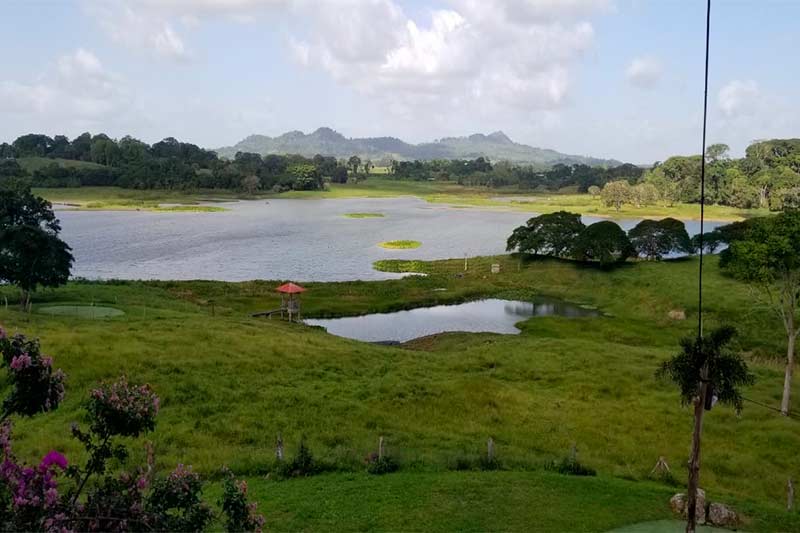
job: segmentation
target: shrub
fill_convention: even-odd
[[[114,383],[104,383],[92,392],[87,407],[90,417],[92,431],[102,436],[113,435],[136,437],[143,433],[153,430],[155,426],[155,417],[159,408],[159,399],[148,385],[129,385],[124,376]]]
[[[545,469],[565,475],[582,476],[596,476],[596,470],[581,464],[574,455],[560,460],[555,460],[549,463],[545,467]]]
[[[201,499],[202,485],[199,475],[193,472],[190,467],[179,464],[166,478],[156,481],[147,500],[148,511],[154,516],[153,529],[164,531],[201,531],[207,526],[213,517],[212,509]]]
[[[376,475],[381,475],[391,473],[396,471],[400,468],[398,462],[386,455],[380,456],[376,453],[371,453],[366,460],[368,473]]]
[[[53,371],[52,358],[41,354],[38,340],[30,340],[20,333],[9,338],[4,329],[0,326],[0,352],[3,364],[8,370],[11,383],[11,392],[3,403],[3,417],[15,413],[25,416],[30,416],[55,409],[63,400],[65,391],[64,386],[66,375],[59,369]]]
[[[276,469],[276,474],[280,477],[284,478],[303,477],[314,475],[321,470],[321,466],[314,458],[304,439],[302,439],[299,446],[298,451],[294,458],[290,461],[278,462]]]
[[[233,532],[250,531],[261,532],[265,521],[263,516],[257,513],[257,503],[248,503],[247,498],[247,485],[245,481],[237,481],[229,471],[224,481],[223,494],[219,503],[223,512],[226,516],[225,525],[226,531]]]

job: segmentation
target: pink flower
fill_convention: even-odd
[[[27,367],[31,365],[32,359],[28,354],[21,354],[23,355],[13,357],[11,362],[10,367],[15,370],[20,370]]]
[[[51,451],[47,453],[40,463],[40,468],[45,469],[49,468],[51,465],[55,465],[59,466],[62,470],[66,469],[68,465],[67,459],[61,454],[55,450],[51,450]]]

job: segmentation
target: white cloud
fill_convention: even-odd
[[[188,58],[188,53],[182,38],[178,35],[170,21],[155,11],[144,8],[138,5],[134,6],[122,1],[111,1],[105,2],[93,1],[86,4],[87,10],[98,22],[103,31],[115,42],[136,50],[143,50],[164,58],[183,60]]]
[[[663,73],[663,68],[660,62],[656,58],[648,56],[634,58],[626,69],[626,79],[633,85],[642,88],[652,88],[658,83]]]
[[[726,117],[731,118],[739,116],[752,114],[758,105],[761,97],[759,86],[755,81],[751,80],[744,81],[736,80],[732,80],[720,89],[718,96],[718,104],[719,108]]]
[[[594,34],[593,25],[582,19],[608,3],[600,0],[536,1],[505,0],[493,2],[471,0],[451,0],[451,9],[431,11],[425,23],[411,19],[391,0],[339,1],[310,6],[301,2],[298,7],[312,25],[306,41],[294,41],[294,49],[301,42],[303,64],[315,65],[325,70],[338,80],[362,92],[387,100],[391,108],[413,111],[456,105],[476,111],[476,105],[491,113],[503,107],[518,110],[555,109],[562,105],[568,97],[571,67],[592,45]]]
[[[57,124],[64,131],[101,125],[111,117],[118,118],[126,114],[131,108],[130,101],[119,78],[105,69],[95,54],[80,47],[73,52],[59,57],[38,79],[29,82],[9,81],[0,81],[0,108],[3,112],[17,116],[17,121],[32,131],[38,124],[44,124],[48,132]]]

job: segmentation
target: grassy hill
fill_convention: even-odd
[[[664,455],[681,483],[693,425],[689,409],[680,406],[676,389],[653,378],[657,365],[676,350],[677,339],[694,328],[696,261],[642,262],[609,273],[561,261],[520,262],[511,256],[473,259],[463,277],[463,260],[412,264],[429,276],[378,282],[312,283],[303,298],[306,316],[338,316],[492,296],[522,298],[543,294],[598,307],[607,315],[599,318],[534,318],[521,324],[520,336],[454,333],[415,341],[403,347],[376,346],[334,337],[317,328],[247,317],[250,312],[276,307],[275,282],[157,282],[77,283],[38,294],[33,314],[0,308],[0,324],[41,337],[44,348],[68,374],[68,398],[57,412],[16,423],[17,449],[36,459],[53,447],[78,457],[79,447],[68,436],[70,423],[81,418],[81,403],[94,383],[126,373],[131,380],[151,383],[163,400],[156,431],[151,435],[161,469],[182,461],[213,478],[224,463],[248,479],[272,527],[279,529],[421,529],[604,530],[639,521],[669,518],[668,497],[679,488],[647,478],[658,457]],[[748,403],[741,418],[727,408],[715,408],[706,420],[702,482],[712,500],[729,502],[752,518],[747,530],[800,530],[800,514],[783,512],[786,479],[800,470],[798,422]],[[744,394],[759,402],[778,405],[782,383],[783,328],[771,314],[754,303],[745,287],[721,276],[713,259],[707,270],[707,328],[724,321],[740,328],[740,348],[747,354],[759,381]],[[280,482],[264,478],[274,463],[274,438],[280,431],[292,456],[302,435],[330,473],[306,479]],[[119,318],[96,319],[38,314],[37,307],[81,303],[115,307],[127,313]],[[364,474],[364,457],[376,448],[378,436],[386,436],[388,450],[401,464],[400,472],[379,477]],[[598,478],[574,478],[545,471],[545,463],[565,457],[575,445],[580,462],[598,470]],[[490,435],[496,442],[501,472],[474,471]],[[672,309],[686,310],[687,321],[673,321],[666,316]],[[493,261],[501,263],[501,274],[489,274]]]
[[[81,161],[57,158],[37,157],[25,157],[23,158],[18,158],[17,161],[22,168],[29,172],[33,172],[39,169],[54,163],[67,168],[104,168],[104,166],[93,162]]]

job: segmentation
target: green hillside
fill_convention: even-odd
[[[521,298],[544,294],[599,307],[607,316],[581,319],[536,318],[523,322],[521,335],[453,334],[418,340],[403,347],[383,347],[334,337],[317,328],[249,317],[249,313],[276,307],[275,282],[161,282],[77,283],[39,294],[31,315],[0,307],[0,324],[42,338],[43,348],[68,374],[68,399],[57,412],[17,422],[18,449],[38,458],[53,447],[79,457],[79,447],[69,436],[69,424],[81,417],[81,403],[95,382],[125,373],[133,381],[152,383],[163,402],[153,439],[160,469],[182,462],[213,478],[224,463],[249,479],[271,525],[278,529],[467,529],[562,530],[569,525],[577,529],[601,531],[634,522],[669,518],[668,497],[679,488],[647,478],[658,457],[665,456],[681,484],[691,435],[691,412],[680,406],[677,390],[653,378],[657,365],[676,350],[677,339],[694,328],[696,260],[633,264],[609,273],[556,260],[522,264],[510,256],[472,259],[463,277],[463,260],[413,264],[430,276],[380,282],[310,283],[304,297],[305,316],[336,316],[491,296]],[[748,403],[741,418],[727,408],[714,409],[706,420],[702,484],[713,500],[728,502],[751,517],[750,530],[800,530],[800,514],[783,512],[785,479],[800,470],[798,422]],[[781,392],[783,335],[779,321],[753,304],[746,287],[722,277],[711,259],[707,276],[707,328],[724,321],[741,328],[740,347],[748,355],[759,381],[744,395],[765,404],[777,404]],[[331,473],[296,481],[265,480],[274,463],[274,438],[281,432],[291,456],[304,435],[313,453]],[[376,478],[364,473],[364,457],[376,448],[379,435],[386,438],[388,451],[401,463],[400,472]],[[39,313],[38,308],[92,303],[125,311],[119,318],[84,318]],[[580,462],[598,471],[598,478],[575,478],[544,471],[546,463],[565,457],[575,445]],[[495,439],[502,472],[476,471],[489,435]],[[686,321],[673,321],[666,315],[675,308],[687,311]],[[489,274],[492,262],[501,263],[501,274]]]
[[[22,168],[29,172],[33,172],[39,169],[54,163],[66,168],[104,168],[104,166],[93,162],[57,158],[41,157],[23,157],[16,160]]]

